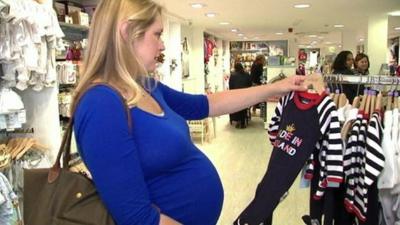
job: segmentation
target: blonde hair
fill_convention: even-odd
[[[148,86],[146,76],[148,73],[144,66],[133,52],[133,43],[143,37],[149,26],[153,24],[157,16],[162,14],[162,7],[151,0],[102,0],[96,8],[90,28],[89,33],[88,47],[85,56],[81,73],[80,81],[76,89],[72,110],[73,113],[82,96],[93,83],[95,81],[100,80],[109,84],[121,92],[129,105],[136,105],[140,99],[142,90],[140,86]],[[125,41],[118,27],[124,22],[127,22],[126,30],[128,39]]]

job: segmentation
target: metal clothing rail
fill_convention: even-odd
[[[352,84],[361,84],[382,85],[399,85],[400,83],[400,77],[394,77],[386,75],[353,75],[331,74],[324,74],[323,77],[325,82],[331,83]]]

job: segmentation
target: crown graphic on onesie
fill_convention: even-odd
[[[296,129],[294,124],[293,124],[286,126],[286,131],[290,132],[288,133],[293,133]]]

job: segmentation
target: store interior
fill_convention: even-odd
[[[246,71],[250,73],[253,62],[259,54],[267,58],[263,70],[262,83],[267,84],[282,76],[294,75],[300,66],[304,66],[305,74],[317,73],[332,74],[331,66],[336,56],[343,50],[368,54],[370,64],[369,71],[370,77],[380,77],[396,78],[396,69],[400,62],[398,52],[400,41],[400,0],[343,0],[329,1],[311,0],[305,1],[283,0],[279,1],[255,0],[200,0],[196,1],[178,0],[154,0],[165,8],[162,39],[166,47],[157,69],[151,76],[173,89],[192,94],[210,94],[229,90],[229,80],[235,63],[240,62]],[[12,0],[18,6],[18,13],[0,8],[0,110],[0,170],[6,175],[23,169],[27,165],[31,168],[50,167],[56,158],[61,141],[70,117],[70,108],[75,87],[79,81],[79,72],[87,45],[90,23],[98,0]],[[219,173],[224,189],[224,202],[218,225],[232,224],[254,197],[257,186],[265,174],[273,147],[268,137],[267,130],[275,111],[278,99],[271,98],[258,105],[254,111],[249,108],[246,129],[238,129],[228,115],[187,122],[193,141],[213,163]],[[273,213],[273,225],[294,225],[305,224],[303,217],[309,215],[310,188],[303,186],[300,174]],[[18,196],[22,197],[22,186],[15,176],[10,182]],[[396,89],[399,83],[397,79],[397,84],[392,81],[387,85],[382,85],[383,90]],[[34,164],[25,162],[39,158],[41,162]],[[21,23],[12,22],[11,16],[16,16]],[[20,35],[36,29],[36,33],[29,35]],[[400,217],[400,206],[395,209]]]

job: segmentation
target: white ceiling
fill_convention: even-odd
[[[228,40],[243,40],[243,37],[238,37],[236,33],[231,32],[231,28],[236,28],[250,40],[254,40],[257,36],[260,40],[284,39],[293,34],[288,34],[288,27],[293,28],[299,44],[307,44],[314,40],[320,42],[340,42],[342,31],[354,32],[355,39],[365,38],[367,34],[368,19],[369,15],[380,14],[386,14],[389,12],[400,10],[400,0],[306,0],[304,1],[296,0],[183,0],[155,0],[163,5],[172,14],[194,25],[203,27],[209,32],[215,35]],[[390,17],[388,31],[390,37],[396,36],[400,36],[400,31],[395,31],[394,27],[400,27],[400,17]],[[296,9],[292,6],[299,3],[306,3],[311,4],[311,7],[306,9]],[[200,9],[195,9],[190,6],[191,3],[204,3],[207,7]],[[213,18],[209,18],[204,15],[210,11],[218,15]],[[343,24],[345,28],[334,28],[333,24]],[[221,25],[218,23],[227,21],[231,25]],[[319,36],[312,38],[307,36],[312,34]],[[284,35],[276,35],[277,32],[282,32]]]

